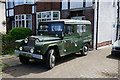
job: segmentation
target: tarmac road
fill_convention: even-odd
[[[110,54],[111,50],[111,47],[110,47],[99,50],[92,51],[91,50],[87,56],[76,57],[75,53],[61,58],[57,63],[57,64],[54,68],[50,70],[46,70],[46,69],[43,63],[41,62],[31,62],[30,64],[26,65],[21,64],[19,61],[18,57],[15,57],[8,60],[4,60],[3,58],[3,62],[7,67],[6,66],[3,70],[3,78],[117,78],[118,76],[118,60],[120,57],[120,56],[113,56]]]

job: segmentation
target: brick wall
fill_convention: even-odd
[[[112,40],[110,41],[103,42],[98,44],[97,47],[100,47],[112,44]]]
[[[36,10],[38,12],[47,11],[56,10],[60,10],[60,2],[37,2],[36,5],[37,5]]]
[[[36,15],[34,13],[32,16],[32,25],[33,35],[37,34],[36,33]]]
[[[7,32],[12,29],[12,20],[14,20],[14,16],[13,18],[6,18],[6,26]]]
[[[15,15],[22,14],[32,14],[32,6],[27,4],[23,5],[16,6],[14,7],[15,13]]]

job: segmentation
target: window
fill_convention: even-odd
[[[14,9],[10,9],[9,12],[9,16],[14,16]]]
[[[86,7],[92,7],[93,3],[93,0],[86,0]]]
[[[83,6],[83,4],[84,0],[70,0],[70,9],[78,8],[82,8]]]
[[[7,0],[6,3],[6,7],[9,8],[13,8],[14,6],[14,0]]]
[[[32,6],[32,13],[35,13],[36,11],[36,6]]]
[[[79,33],[86,32],[86,25],[77,25],[77,33]]]
[[[62,10],[68,9],[68,0],[62,0]]]
[[[6,16],[8,17],[8,9],[6,12]]]
[[[28,14],[23,14],[21,15],[16,15],[15,18],[15,24],[16,26],[14,27],[25,27],[26,28],[27,27],[31,29],[32,29],[32,15]]]
[[[74,33],[74,27],[71,25],[65,25],[65,34],[70,34]]]
[[[15,21],[13,19],[12,24],[12,28],[16,27],[15,26]]]
[[[59,20],[60,18],[60,11],[47,11],[43,12],[39,12],[36,14],[37,20],[37,28],[38,30],[38,25],[40,22],[52,20]]]
[[[19,5],[26,4],[34,4],[36,2],[33,0],[15,0],[15,5]]]
[[[56,20],[60,19],[60,11],[48,11],[44,12],[38,12],[37,15],[37,20],[38,22],[41,21],[39,22],[51,20]]]

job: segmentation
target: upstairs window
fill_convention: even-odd
[[[62,10],[64,10],[68,9],[68,0],[62,0]]]
[[[84,7],[92,7],[93,5],[93,0],[86,0],[86,6]]]
[[[26,4],[34,4],[35,2],[35,0],[15,0],[15,5],[19,5]]]
[[[6,0],[6,9],[11,8],[15,7],[14,6],[14,0]]]
[[[70,9],[81,8],[83,7],[83,4],[84,0],[70,0]]]

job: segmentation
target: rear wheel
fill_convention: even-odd
[[[48,69],[52,69],[55,65],[56,58],[55,55],[55,50],[53,49],[51,49],[47,52],[46,57],[46,66]]]
[[[29,63],[29,58],[25,57],[26,56],[19,55],[19,59],[22,64],[25,64]]]
[[[81,54],[83,56],[87,56],[88,55],[89,45],[87,44],[85,44],[82,49]]]

